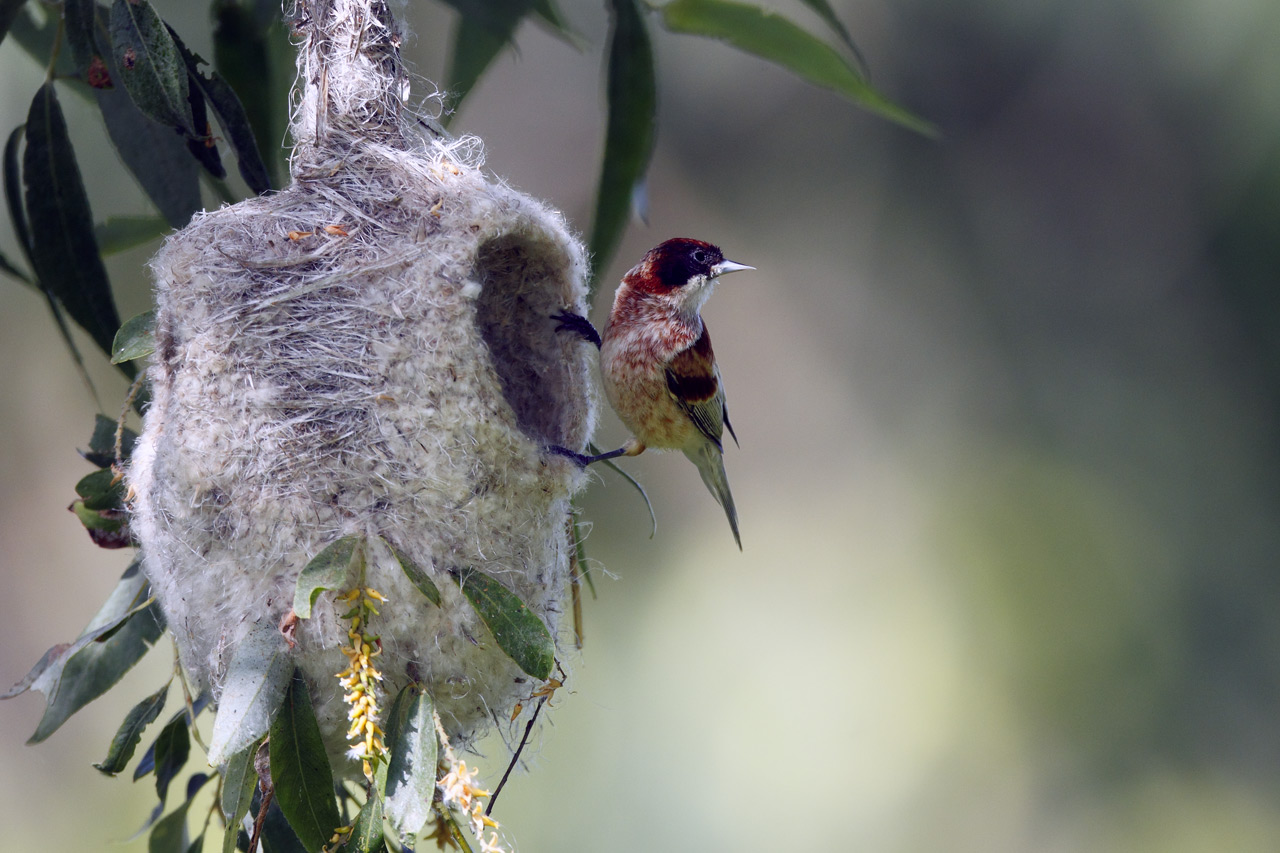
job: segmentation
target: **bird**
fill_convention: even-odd
[[[651,249],[620,281],[605,330],[601,336],[587,318],[564,309],[551,317],[558,321],[557,330],[574,333],[599,347],[603,385],[607,400],[634,437],[616,450],[590,456],[557,447],[551,449],[585,465],[622,456],[637,456],[647,448],[680,450],[697,467],[705,485],[724,510],[736,543],[742,549],[737,514],[724,466],[722,437],[726,428],[737,444],[737,437],[728,416],[725,395],[707,327],[699,312],[723,274],[756,268],[725,259],[720,247],[692,238],[672,238]]]

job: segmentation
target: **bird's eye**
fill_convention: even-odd
[[[698,249],[693,252],[692,257],[694,261],[700,264],[706,263],[707,259],[707,255],[705,251],[701,249]]]

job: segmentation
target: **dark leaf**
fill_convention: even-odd
[[[214,71],[206,78],[199,67],[204,61],[189,51],[175,32],[170,29],[170,33],[183,59],[195,89],[201,92],[215,112],[219,123],[237,156],[241,175],[254,194],[260,194],[271,189],[269,177],[255,137],[243,107],[234,90]]]
[[[22,198],[19,159],[19,149],[25,133],[25,125],[21,125],[12,131],[7,140],[4,152],[3,179],[6,203],[11,221],[21,249],[30,265],[35,269],[30,233]]]
[[[228,761],[224,770],[220,804],[226,827],[223,843],[223,853],[231,853],[235,850],[236,842],[242,821],[249,811],[258,782],[257,776],[254,766],[254,757],[261,743],[256,740],[253,744],[232,756]]]
[[[104,257],[142,245],[170,232],[170,225],[165,219],[155,216],[119,216],[108,218],[105,222],[95,225],[95,236],[100,252]]]
[[[214,57],[218,72],[239,98],[254,139],[258,142],[275,186],[279,186],[284,170],[282,141],[285,135],[285,116],[279,105],[287,102],[289,90],[295,75],[292,46],[277,7],[268,15],[257,14],[237,0],[214,0]],[[242,162],[241,169],[251,189],[258,190],[245,172],[246,160],[239,137],[227,130]],[[219,98],[209,97],[218,111]]]
[[[122,325],[113,340],[111,362],[116,363],[140,359],[152,354],[155,349],[154,329],[155,311],[148,311],[131,318]]]
[[[610,0],[612,22],[607,73],[608,117],[603,161],[597,195],[590,245],[593,264],[597,274],[605,268],[617,247],[627,224],[633,192],[646,173],[654,145],[656,113],[656,88],[653,53],[648,32],[635,0]],[[593,292],[599,280],[595,278],[592,287]]]
[[[114,685],[150,648],[159,638],[163,630],[163,620],[156,605],[152,603],[140,611],[131,615],[107,638],[100,642],[89,642],[70,655],[57,675],[55,689],[49,695],[48,704],[36,731],[27,742],[37,743],[47,738],[73,714]],[[101,635],[116,627],[112,625],[100,629]]]
[[[191,800],[187,800],[172,812],[154,824],[148,840],[148,853],[187,853],[187,841],[186,822]]]
[[[69,510],[74,513],[89,534],[92,541],[101,548],[114,549],[128,547],[131,543],[131,535],[129,531],[127,514],[122,509],[93,509],[87,506],[85,500],[76,500],[69,506]]]
[[[55,57],[52,77],[60,78],[76,76],[75,60],[70,51],[55,51],[61,28],[61,16],[56,13],[41,15],[39,23],[33,15],[19,14],[13,19],[7,38],[21,47],[40,67],[44,67],[50,62],[50,57]]]
[[[36,285],[27,274],[22,271],[2,253],[0,253],[0,271],[30,286],[35,287]]]
[[[183,228],[194,213],[202,208],[198,180],[198,169],[186,148],[183,137],[170,128],[150,120],[134,104],[122,85],[109,90],[95,90],[95,95],[111,140],[121,158],[160,212],[173,228]],[[100,19],[96,32],[98,49],[103,52],[113,79],[118,75]]]
[[[578,34],[570,25],[555,0],[534,0],[530,10],[554,33],[573,45],[578,46],[581,42],[581,38]]]
[[[472,568],[463,568],[450,572],[462,591],[492,634],[499,647],[526,673],[541,681],[550,677],[554,664],[554,642],[544,623],[518,597],[497,581]]]
[[[387,718],[387,744],[390,755],[387,771],[385,813],[393,828],[402,836],[418,833],[431,815],[431,804],[436,786],[438,742],[433,716],[433,704],[431,698],[420,685],[409,685],[400,691],[393,703]]]
[[[314,853],[314,849],[308,849],[299,838],[287,821],[279,806],[279,801],[273,798],[263,825],[261,842],[265,853]]]
[[[63,16],[66,39],[71,49],[79,74],[85,74],[96,57],[101,57],[101,53],[97,47],[94,33],[96,24],[97,6],[96,0],[63,0]]]
[[[664,24],[669,30],[724,40],[742,50],[778,64],[814,84],[834,91],[866,109],[912,130],[928,136],[937,135],[934,127],[888,99],[870,86],[859,72],[833,48],[787,20],[755,7],[723,0],[675,0],[661,7]]]
[[[296,585],[293,608],[299,618],[310,618],[313,605],[320,592],[345,587],[348,575],[364,560],[363,537],[356,534],[340,538],[326,547],[302,569]]]
[[[265,622],[254,625],[235,649],[227,672],[209,745],[208,763],[213,766],[219,766],[256,741],[269,730],[273,718],[279,709],[293,670],[288,643],[275,625]]]
[[[154,744],[156,787],[157,794],[162,805],[166,800],[169,785],[186,763],[190,752],[190,739],[187,720],[183,714],[168,723],[161,731]]]
[[[510,40],[514,32],[516,21],[511,21],[510,26],[494,28],[475,18],[465,16],[460,19],[456,30],[448,75],[448,91],[456,111],[485,71]]]
[[[218,180],[226,179],[226,170],[222,163],[208,115],[204,93],[194,80],[189,80],[188,93],[188,100],[192,116],[193,125],[197,130],[196,135],[186,140],[186,147],[195,160],[203,166],[208,173]]]
[[[431,601],[437,606],[441,606],[441,596],[438,588],[427,573],[402,551],[386,539],[382,539],[389,549],[404,573],[417,588]]]
[[[275,799],[289,824],[307,849],[318,850],[326,844],[340,820],[334,794],[334,784],[322,737],[314,713],[305,681],[299,673],[295,672],[286,691],[282,707],[271,727],[268,745],[272,779],[275,790]]]
[[[26,207],[31,232],[33,263],[40,281],[66,309],[71,318],[87,331],[105,352],[110,352],[111,340],[120,324],[104,266],[98,253],[88,201],[61,110],[52,83],[45,83],[37,93],[28,115],[23,171]]]
[[[14,20],[24,4],[27,0],[0,0],[0,43],[2,43]]]
[[[113,51],[114,67],[113,80],[122,82],[130,97],[142,112],[165,126],[183,131],[189,137],[199,137],[203,131],[194,127],[188,96],[189,88],[187,71],[167,28],[147,0],[113,0],[110,18],[110,33]]]
[[[168,691],[167,684],[159,691],[143,700],[130,711],[114,737],[105,760],[92,766],[107,775],[112,776],[122,771],[132,757],[141,738],[143,730],[157,718],[163,707]]]
[[[155,752],[157,743],[153,741],[143,755],[134,771],[133,780],[137,781],[155,770]],[[211,702],[211,694],[206,691],[199,696],[194,702],[191,710],[196,717]],[[194,717],[188,713],[188,709],[185,707],[170,718],[166,725],[171,725],[180,720],[184,721],[189,726]]]
[[[88,451],[81,451],[82,458],[102,468],[110,467],[115,461],[115,437],[118,426],[115,420],[98,413],[95,417],[94,429],[90,439]],[[130,457],[133,447],[139,435],[131,429],[125,428],[122,435],[122,457],[125,461]]]

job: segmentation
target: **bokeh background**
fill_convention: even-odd
[[[660,522],[654,539],[635,493],[606,471],[585,500],[599,600],[586,602],[586,647],[497,812],[521,851],[1268,851],[1280,849],[1280,399],[1280,5],[1264,0],[896,0],[837,2],[882,89],[942,128],[937,142],[915,137],[724,45],[654,31],[660,67],[660,138],[649,187],[649,224],[634,226],[604,279],[612,283],[645,249],[672,235],[702,236],[759,270],[727,278],[707,308],[742,448],[726,451],[746,548],[738,554],[720,511],[682,457],[651,454],[623,463],[647,485]],[[128,559],[94,548],[66,507],[87,464],[78,459],[96,409],[38,296],[6,278],[0,285],[0,556],[5,586],[0,624],[0,681],[16,681],[49,645],[75,637]],[[599,4],[573,0],[564,9],[585,40],[577,49],[529,25],[465,105],[454,128],[483,135],[491,168],[517,186],[555,203],[586,231],[602,135],[601,52],[607,21]],[[168,675],[172,653],[164,644],[117,688],[39,747],[23,747],[43,704],[31,694],[0,705],[0,820],[7,849],[145,849],[129,838],[151,808],[150,783],[104,778],[92,769],[128,707]],[[146,202],[102,139],[98,117],[74,96],[63,96],[97,213],[146,213]],[[423,76],[440,80],[453,13],[435,5],[411,3],[409,55]],[[0,131],[18,125],[44,72],[10,43],[0,48]],[[155,245],[114,258],[111,268],[123,317],[149,306],[143,265]],[[204,4],[156,3],[196,50],[210,56]],[[91,366],[107,414],[116,413],[124,383],[100,362]],[[496,782],[505,750],[491,743],[484,776]],[[818,28],[798,2],[776,8]],[[610,417],[601,444],[624,435]],[[0,250],[18,255],[6,224]],[[609,284],[594,315],[607,315]]]

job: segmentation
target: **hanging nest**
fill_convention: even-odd
[[[361,768],[348,754],[349,709],[336,675],[351,664],[351,589],[373,589],[385,599],[355,632],[371,639],[383,697],[413,682],[429,693],[449,738],[464,745],[531,695],[551,662],[514,659],[501,608],[516,599],[556,638],[572,552],[565,521],[585,475],[547,446],[583,449],[595,418],[586,348],[556,331],[547,316],[564,307],[584,314],[586,264],[582,247],[557,211],[484,176],[477,139],[454,141],[431,133],[404,104],[409,85],[398,56],[399,33],[382,3],[312,0],[294,11],[301,77],[291,127],[295,143],[288,189],[204,214],[168,240],[152,264],[157,291],[156,354],[148,372],[152,399],[130,468],[132,527],[142,547],[143,565],[175,640],[185,672],[220,705],[214,736],[255,713],[240,696],[245,667],[291,662],[307,685],[336,774],[351,777]],[[332,578],[300,592],[299,576],[324,551]],[[253,651],[265,635],[279,638],[266,655]]]

